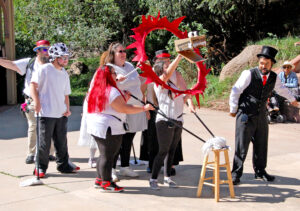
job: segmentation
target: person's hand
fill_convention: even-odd
[[[237,116],[236,115],[236,113],[230,113],[229,115],[233,117]]]
[[[195,105],[193,103],[189,103],[191,104],[188,104],[188,107],[191,113],[195,113],[196,111]]]
[[[71,111],[69,110],[68,110],[62,115],[67,117],[71,115]]]
[[[131,96],[131,93],[129,92],[130,91],[124,90],[124,95],[126,103],[130,98]]]
[[[291,102],[291,106],[292,105],[296,107],[298,107],[299,103],[295,100],[296,101]]]
[[[40,102],[35,102],[34,105],[34,109],[37,114],[39,113],[41,109],[41,105]]]
[[[143,108],[145,111],[154,110],[154,107],[150,104],[145,104],[147,105],[143,106]]]
[[[121,74],[119,74],[116,76],[116,80],[119,82],[121,82],[125,80],[127,78],[125,77]]]
[[[146,113],[146,116],[147,120],[150,120],[151,116],[150,117],[150,112],[148,111],[144,112]]]

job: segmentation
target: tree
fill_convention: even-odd
[[[15,0],[15,23],[16,39],[20,45],[18,46],[17,50],[22,49],[21,53],[27,51],[28,46],[24,46],[24,43],[31,43],[30,50],[37,40],[44,39],[51,41],[51,43],[58,42],[64,42],[67,44],[78,54],[103,50],[107,40],[114,36],[117,32],[113,30],[114,28],[121,24],[118,6],[111,0],[94,1],[90,0],[63,0],[59,1],[47,0],[42,1],[36,0]]]

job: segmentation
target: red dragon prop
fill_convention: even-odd
[[[200,107],[199,95],[203,95],[207,82],[205,77],[209,72],[211,68],[207,68],[203,61],[196,63],[198,70],[198,76],[197,83],[190,89],[182,91],[173,89],[160,79],[153,71],[151,66],[144,63],[148,58],[145,51],[145,43],[147,35],[152,31],[161,29],[169,31],[180,39],[188,38],[187,31],[182,31],[178,29],[179,25],[185,17],[185,16],[178,18],[171,22],[165,17],[160,18],[160,12],[158,12],[158,16],[154,17],[150,15],[148,17],[142,16],[142,23],[137,27],[132,29],[134,33],[131,37],[137,41],[127,46],[127,49],[136,48],[134,52],[136,55],[132,61],[140,62],[140,67],[142,72],[140,75],[143,77],[147,78],[146,84],[153,82],[157,85],[160,85],[165,88],[170,90],[177,95],[184,94],[188,94],[195,95],[198,104]],[[194,51],[200,55],[199,49],[194,49]]]

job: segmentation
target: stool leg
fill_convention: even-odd
[[[213,174],[212,179],[213,177],[212,182],[212,184],[216,185],[215,184],[215,179],[216,171],[215,173],[216,169],[215,171],[215,165],[212,172]],[[215,186],[212,186],[212,191],[214,195],[215,192]]]
[[[235,197],[234,188],[232,180],[232,177],[230,167],[229,159],[228,150],[224,150],[224,154],[226,165],[227,175],[229,187],[230,193],[231,198],[234,198]]]
[[[204,159],[201,172],[199,182],[198,184],[197,197],[200,197],[201,195],[203,185],[206,172],[206,168],[208,160],[208,158],[209,154],[207,154]]]
[[[219,200],[220,186],[219,188],[220,184],[220,174],[219,159],[220,161],[219,156],[220,155],[219,151],[215,150],[217,151],[213,151],[215,152],[215,199],[217,203]]]

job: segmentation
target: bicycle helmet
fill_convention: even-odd
[[[55,60],[56,58],[64,56],[69,56],[70,54],[67,47],[64,43],[56,43],[50,47],[48,51],[49,57],[50,55],[50,60],[51,62]]]

